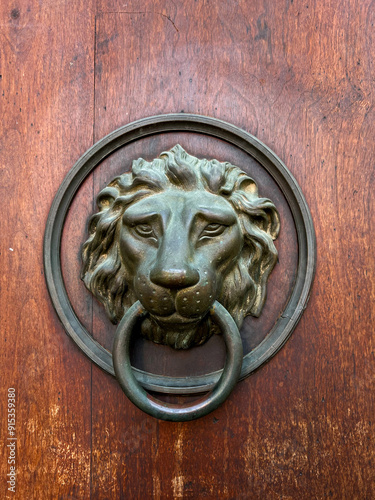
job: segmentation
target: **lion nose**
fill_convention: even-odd
[[[188,287],[193,286],[198,283],[200,277],[198,272],[196,269],[189,267],[185,266],[181,269],[166,269],[155,267],[151,270],[150,277],[151,281],[155,284],[165,287],[172,288],[184,288]]]

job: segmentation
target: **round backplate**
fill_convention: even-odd
[[[297,267],[292,291],[284,308],[271,329],[262,341],[243,357],[240,379],[245,378],[276,354],[294,330],[307,304],[314,275],[316,258],[316,246],[314,229],[309,209],[297,182],[280,159],[266,146],[253,136],[230,124],[216,119],[196,115],[178,114],[169,114],[142,119],[120,128],[99,141],[80,158],[65,178],[54,199],[47,222],[44,243],[44,263],[47,286],[55,309],[67,333],[91,360],[110,374],[114,375],[112,357],[111,353],[95,340],[82,323],[72,307],[64,282],[61,264],[60,249],[65,220],[73,199],[86,178],[103,160],[120,148],[147,137],[174,132],[185,132],[201,134],[219,139],[240,149],[258,162],[273,179],[281,191],[289,207],[294,222],[298,245]],[[166,393],[186,394],[201,393],[212,389],[220,377],[222,369],[203,375],[184,377],[173,377],[154,374],[134,367],[134,373],[137,379],[146,389]]]

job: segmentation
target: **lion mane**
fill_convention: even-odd
[[[169,151],[162,152],[159,157],[150,162],[140,158],[132,162],[132,171],[116,177],[98,194],[97,203],[99,211],[92,216],[89,222],[89,237],[82,247],[82,255],[83,265],[81,277],[85,285],[104,306],[107,314],[112,323],[117,324],[128,309],[137,299],[126,281],[126,265],[121,256],[118,242],[124,211],[133,203],[143,198],[166,190],[172,186],[185,190],[194,190],[201,189],[225,198],[234,208],[238,216],[244,239],[243,249],[238,260],[224,279],[221,294],[216,298],[230,313],[239,328],[247,315],[259,317],[266,298],[266,285],[268,277],[275,265],[278,254],[273,242],[278,237],[280,226],[279,215],[272,201],[258,196],[257,183],[239,168],[229,163],[197,158],[189,154],[178,144]]]

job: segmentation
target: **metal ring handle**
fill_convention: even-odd
[[[147,313],[138,300],[126,313],[122,319],[117,329],[114,343],[113,356],[114,368],[117,379],[128,398],[143,411],[156,418],[171,421],[189,421],[206,415],[215,409],[225,401],[238,381],[242,367],[243,351],[241,336],[233,319],[227,310],[216,300],[210,312],[221,330],[227,347],[227,356],[224,369],[218,382],[210,393],[190,404],[182,406],[170,404],[165,404],[148,394],[142,387],[135,377],[131,366],[129,353],[130,341],[134,326],[138,319]]]

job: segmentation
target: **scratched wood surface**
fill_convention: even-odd
[[[297,499],[305,498],[368,499],[375,497],[374,368],[374,149],[374,4],[369,0],[222,2],[218,1],[74,1],[13,2],[6,0],[1,3],[0,57],[1,147],[1,341],[1,431],[3,451],[0,469],[1,497],[17,498],[100,499],[238,498]],[[144,116],[177,111],[197,113],[226,120],[257,136],[278,154],[298,180],[311,210],[317,235],[318,265],[310,302],[295,333],[274,359],[245,381],[239,383],[229,400],[213,414],[194,422],[179,424],[158,422],[128,403],[115,380],[90,363],[64,332],[52,308],[44,282],[42,256],[44,226],[54,194],[75,160],[94,142],[117,127]],[[7,491],[7,387],[15,387],[17,395],[17,477],[16,494]],[[80,222],[71,217],[64,233],[63,260],[69,282],[80,262],[71,249],[82,236]],[[83,321],[99,334],[101,330],[100,312],[78,287],[71,286],[71,299],[79,304]],[[89,199],[104,179],[100,169],[82,187],[77,200]]]
[[[51,498],[88,498],[90,493],[91,435],[91,365],[63,334],[50,302],[44,281],[42,245],[44,228],[50,205],[58,186],[77,157],[92,144],[93,98],[94,19],[90,2],[13,2],[5,0],[1,4],[0,52],[1,152],[1,268],[2,272],[0,301],[1,331],[0,369],[1,373],[1,418],[0,422],[2,445],[0,498],[34,499]],[[7,390],[10,386],[16,389],[17,476],[15,493],[8,491],[7,475],[9,471],[7,447]]]

